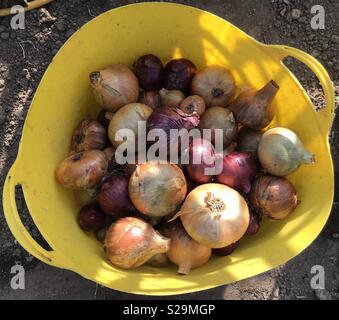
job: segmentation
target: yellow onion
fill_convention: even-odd
[[[105,128],[96,120],[87,119],[80,122],[75,131],[72,137],[71,146],[71,151],[76,152],[95,149],[102,149],[105,147],[107,139],[107,134]]]
[[[152,108],[144,104],[138,103],[132,103],[126,105],[117,111],[112,118],[109,126],[108,131],[109,138],[114,147],[118,147],[121,143],[127,143],[130,150],[136,147],[135,143],[137,142],[138,136],[138,121],[146,121],[151,114],[153,110]],[[125,141],[117,134],[121,129],[129,129],[133,131],[135,135],[135,141]]]
[[[234,95],[236,90],[235,82],[233,77],[229,70],[221,66],[208,66],[199,71],[194,77],[191,84],[191,92],[192,94],[201,96],[204,100],[207,107],[219,106],[224,107],[226,106]]]
[[[243,92],[233,101],[229,107],[233,112],[235,114],[236,120],[246,127],[257,130],[263,129],[265,127],[272,121],[274,114],[274,110],[272,105],[272,101],[279,89],[278,84],[271,79],[264,87],[257,91],[252,89],[247,90]]]
[[[183,227],[180,221],[174,221],[169,228],[169,236],[171,240],[170,248],[167,255],[171,262],[172,262],[178,266],[178,273],[185,275],[189,274],[190,270],[194,268],[198,268],[204,264],[210,259],[211,255],[211,248],[199,243],[191,238],[187,233]]]
[[[294,187],[286,178],[280,177],[276,177],[268,175],[258,177],[253,183],[251,194],[251,202],[258,211],[264,215],[272,219],[277,220],[283,219],[293,212],[296,207],[298,203],[296,191]]]
[[[297,135],[292,130],[281,127],[276,127],[265,132],[260,141],[258,151],[258,157],[263,168],[269,173],[276,176],[286,176],[297,170],[300,165],[305,164],[311,164],[315,163],[315,157],[304,148],[303,144]]]
[[[138,166],[131,176],[129,183],[129,196],[135,207],[143,214],[150,216],[162,217],[175,212],[185,198],[187,190],[186,179],[181,169],[176,165],[169,163],[159,163],[155,161],[149,161]]]
[[[200,96],[196,95],[192,95],[184,99],[180,104],[179,108],[184,112],[187,114],[192,114],[195,112],[200,116],[205,112],[205,108],[206,108],[204,100]]]
[[[159,92],[161,100],[161,106],[164,107],[175,108],[179,108],[179,107],[181,103],[185,98],[185,94],[178,90],[168,90],[164,88],[159,91]]]
[[[200,119],[199,127],[201,130],[206,129],[211,129],[211,140],[212,144],[215,144],[215,129],[222,129],[223,145],[225,149],[236,137],[237,133],[237,126],[234,117],[232,113],[229,109],[216,106],[217,107],[212,107],[207,109]]]
[[[109,111],[114,112],[125,105],[131,103],[138,101],[139,91],[139,85],[137,77],[134,74],[129,68],[123,65],[118,64],[116,65],[107,67],[106,69],[92,72],[89,77],[97,103],[103,108]]]
[[[214,183],[200,185],[188,194],[179,212],[174,218],[180,216],[183,225],[188,234],[196,241],[211,248],[223,248],[239,240],[245,233],[249,224],[249,210],[245,199],[235,190],[225,185]]]
[[[112,224],[106,234],[104,247],[107,257],[113,265],[125,269],[129,269],[139,267],[155,255],[161,253],[165,253],[169,250],[170,244],[170,240],[162,236],[153,229],[151,225],[138,218],[132,217],[126,217],[118,220]]]
[[[55,174],[57,181],[63,186],[67,188],[76,189],[89,189],[95,187],[102,179],[107,170],[108,164],[108,160],[104,152],[97,150],[89,150],[76,153],[71,155],[59,163],[56,169]]]
[[[160,253],[155,255],[147,261],[147,264],[156,267],[165,267],[169,265],[169,260],[166,254],[164,253]]]

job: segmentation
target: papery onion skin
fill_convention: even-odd
[[[207,183],[211,181],[213,177],[213,174],[207,175],[206,170],[215,168],[215,160],[214,162],[215,155],[215,151],[213,146],[208,140],[202,139],[193,139],[189,145],[188,153],[189,159],[189,163],[185,166],[188,174],[191,180],[196,183]],[[193,163],[197,161],[199,163]],[[208,162],[211,160],[211,163]]]
[[[56,180],[64,187],[73,189],[77,190],[82,189],[90,189],[95,187],[102,179],[107,170],[108,165],[108,161],[105,153],[99,150],[89,150],[72,154],[62,161],[60,162],[55,171]]]
[[[178,90],[168,90],[164,88],[159,91],[160,99],[160,103],[162,107],[176,108],[180,108],[179,107],[183,100],[184,102],[185,97],[184,93]]]
[[[196,72],[196,67],[193,62],[187,59],[182,58],[180,59],[174,59],[167,63],[164,69],[164,76],[163,80],[164,88],[171,90],[179,90],[183,92],[188,92],[193,78]]]
[[[200,185],[188,194],[179,212],[176,216],[180,216],[181,220],[186,231],[194,240],[211,248],[223,248],[241,239],[248,227],[249,223],[249,210],[246,202],[242,196],[235,190],[225,185],[214,183]]]
[[[237,241],[225,247],[217,249],[213,249],[212,252],[214,255],[219,256],[227,256],[233,253],[238,247],[240,243],[240,241]]]
[[[97,121],[99,121],[103,127],[107,130],[109,125],[110,121],[112,118],[114,114],[114,113],[108,111],[103,109],[104,110],[101,110],[97,117]]]
[[[138,100],[139,92],[139,85],[137,77],[134,74],[129,68],[120,64],[107,67],[106,69],[92,72],[89,77],[93,90],[95,99],[100,106],[108,111],[115,112],[122,107],[127,104],[135,102]]]
[[[105,222],[105,218],[104,214],[97,205],[90,204],[81,208],[78,214],[78,223],[83,230],[87,232],[95,232],[102,228],[104,226]]]
[[[107,178],[103,183],[96,197],[99,204],[102,210],[107,214],[111,216],[118,217],[129,214],[136,213],[137,211],[129,198],[128,189],[129,178],[125,176],[119,175],[115,175]]]
[[[105,147],[107,140],[107,134],[105,128],[98,121],[89,119],[84,119],[86,120],[81,121],[75,130],[72,136],[71,144],[70,148],[71,152],[77,152],[96,149],[102,149]]]
[[[110,123],[108,130],[108,135],[111,142],[116,149],[120,144],[124,143],[128,144],[129,150],[133,150],[134,147],[137,152],[137,148],[136,144],[138,139],[138,121],[145,121],[149,118],[153,111],[153,109],[148,106],[144,104],[138,103],[132,103],[126,105],[117,111],[114,115]],[[116,137],[117,133],[122,129],[129,129],[133,131],[135,135],[135,141],[124,141]]]
[[[145,90],[151,91],[158,90],[161,88],[163,77],[163,64],[159,58],[152,54],[148,54],[139,58],[133,65],[135,73],[139,81],[140,86]]]
[[[159,108],[161,105],[161,99],[160,94],[156,91],[142,91],[139,96],[139,98],[138,102],[147,105],[153,109]]]
[[[223,141],[223,147],[225,148],[236,138],[237,132],[237,125],[232,112],[228,109],[216,106],[214,107],[208,108],[202,116],[200,120],[199,127],[201,131],[204,129],[211,129],[211,141],[214,146],[215,144],[215,129],[223,129],[223,136],[222,134]]]
[[[254,177],[257,172],[257,167],[256,162],[254,158],[250,153],[240,152],[233,152],[223,157],[223,168],[221,173],[216,176],[216,181],[220,183],[224,184],[246,194],[250,192],[251,187],[251,183]]]
[[[272,121],[274,114],[274,109],[272,105],[272,102],[279,89],[278,84],[272,80],[271,80],[261,89],[257,91],[250,89],[243,92],[233,101],[229,107],[235,115],[236,119],[243,125],[247,127],[252,129],[259,130],[264,128]]]
[[[298,136],[291,130],[283,127],[276,127],[265,132],[260,141],[258,149],[258,157],[263,168],[269,173],[276,176],[286,176],[297,170],[301,164],[311,164],[315,163],[315,157],[306,150]]]
[[[219,66],[209,66],[200,70],[194,77],[192,81],[191,88],[191,92],[192,94],[201,96],[204,100],[208,109],[210,107],[217,106],[226,107],[227,105],[233,97],[236,91],[236,87],[234,79],[230,71],[223,67]]]
[[[153,229],[152,226],[140,219],[132,217],[126,217],[120,219],[111,225],[106,235],[104,246],[107,258],[110,260],[113,265],[125,269],[129,269],[139,267],[155,255],[161,253],[165,253],[169,250],[170,244],[170,240],[162,236]]]
[[[211,256],[211,248],[199,243],[191,238],[187,233],[183,227],[180,221],[176,220],[178,221],[171,222],[171,226],[169,228],[169,236],[171,240],[170,248],[167,255],[171,262],[175,263],[178,267],[178,273],[180,274],[187,275],[191,269],[199,267],[208,262]]]
[[[238,143],[237,146],[237,150],[243,152],[248,152],[252,154],[255,158],[256,159],[258,158],[258,154],[257,154],[260,141],[261,138],[264,133],[263,131],[255,130],[244,127],[243,127],[239,130],[237,138]]]
[[[294,210],[298,204],[297,192],[294,187],[286,178],[280,177],[276,177],[268,175],[264,175],[256,179],[253,183],[251,194],[250,196],[251,202],[260,213],[271,219],[276,220],[280,220],[285,218],[291,214]]]
[[[180,104],[180,106],[179,108],[184,112],[188,114],[193,114],[195,111],[200,117],[205,112],[206,106],[204,100],[200,96],[196,95],[186,97]]]
[[[129,195],[132,202],[137,209],[142,213],[149,216],[162,217],[175,212],[186,196],[187,189],[185,176],[179,167],[170,163],[159,163],[155,161],[150,161],[139,165],[132,175],[129,182]]]

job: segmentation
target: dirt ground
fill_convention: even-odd
[[[110,9],[136,1],[73,0],[75,1],[57,0],[41,9],[26,13],[26,24],[24,30],[11,30],[9,17],[0,18],[0,194],[8,170],[15,159],[25,117],[32,98],[43,74],[57,51],[70,36],[85,23],[94,17]],[[191,1],[174,1],[202,8],[221,16],[262,42],[294,46],[312,54],[324,64],[338,89],[339,83],[339,54],[339,0],[244,0],[206,1]],[[177,296],[181,299],[339,299],[339,189],[337,187],[332,213],[326,226],[316,241],[301,254],[283,266],[258,276],[229,285],[197,293]],[[90,282],[71,272],[53,268],[41,263],[24,251],[10,234],[2,213],[2,198],[0,201],[0,299],[107,299],[144,298],[107,289]],[[289,58],[286,63],[295,73],[313,99],[316,106],[321,107],[324,100],[316,79],[306,67]],[[10,285],[10,268],[16,264],[22,264],[26,271],[26,290],[11,290]],[[311,267],[315,265],[321,265],[325,268],[326,290],[315,291],[310,288]],[[339,121],[337,116],[330,137],[337,184],[339,169]],[[325,30],[314,30],[310,27],[311,7],[316,4],[321,4],[325,9]],[[24,213],[23,219],[33,234],[38,235]],[[25,212],[25,205],[19,194],[19,208]]]

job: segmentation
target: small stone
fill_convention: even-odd
[[[337,35],[333,35],[331,38],[332,42],[339,44],[339,36]]]
[[[280,11],[280,15],[283,16],[286,14],[287,10],[288,9],[284,8]]]
[[[61,19],[59,19],[55,24],[55,25],[57,29],[57,30],[62,32],[66,30],[67,28],[65,20]]]
[[[33,256],[30,256],[26,257],[26,259],[27,262],[31,262],[35,259],[34,258]]]
[[[74,35],[72,34],[76,31],[72,29],[69,29],[66,33],[66,37],[68,38],[72,35]]]
[[[57,49],[53,49],[52,52],[53,56],[57,54],[59,50]]]
[[[290,4],[289,0],[283,0],[283,1],[286,5],[290,5]]]
[[[5,80],[4,79],[0,79],[0,90],[1,92],[4,88],[5,86]]]
[[[39,11],[40,16],[39,21],[39,22],[43,23],[48,22],[52,22],[56,20],[56,17],[54,17],[50,14],[48,10],[44,8],[41,8]]]
[[[329,45],[326,41],[323,45],[323,49],[325,50],[328,49]]]
[[[335,239],[339,239],[339,233],[336,233],[332,234],[332,237]]]
[[[316,58],[320,55],[320,52],[317,50],[313,50],[311,53],[312,56]]]
[[[9,32],[2,32],[0,35],[1,39],[6,40],[8,39],[10,35]]]
[[[294,29],[291,34],[292,34],[293,37],[297,37],[298,35],[298,31],[295,29]]]
[[[16,36],[15,32],[11,32],[10,37],[11,39],[15,39],[16,37]]]
[[[331,296],[330,292],[324,289],[318,289],[314,291],[316,298],[320,300],[331,300]]]
[[[6,27],[1,25],[0,26],[0,33],[6,30]]]
[[[6,120],[6,116],[4,112],[0,109],[0,125],[2,125]]]
[[[7,71],[7,67],[5,65],[1,65],[0,68],[0,72],[6,72]]]
[[[301,15],[301,11],[298,9],[293,9],[291,12],[291,14],[292,18],[297,20],[298,19],[299,19]]]

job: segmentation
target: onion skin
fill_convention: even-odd
[[[251,129],[244,127],[243,127],[239,130],[237,139],[238,141],[237,150],[241,152],[247,152],[251,153],[254,157],[256,159],[258,158],[258,154],[257,154],[260,141],[261,138],[264,133],[265,132]]]
[[[223,157],[223,168],[221,173],[216,177],[216,182],[224,184],[246,194],[250,192],[251,188],[251,183],[257,171],[256,161],[250,153],[238,152],[233,152]]]
[[[271,175],[266,175],[260,177],[256,179],[253,183],[252,191],[250,197],[252,205],[253,204],[257,211],[269,218],[275,220],[280,220],[285,218],[293,212],[296,207],[298,203],[297,195],[296,191],[294,187],[286,178],[270,176]]]
[[[159,163],[155,161],[150,161],[139,165],[132,175],[129,182],[129,195],[132,202],[137,209],[142,213],[149,216],[162,217],[175,212],[186,196],[187,188],[185,176],[179,167],[170,163]]]
[[[100,106],[108,111],[115,112],[122,107],[127,104],[135,102],[138,100],[139,92],[139,85],[137,77],[134,74],[129,68],[123,65],[118,64],[99,71],[94,71],[89,76],[91,85],[93,89],[95,99]]]
[[[255,130],[259,130],[264,128],[272,121],[274,114],[274,110],[272,105],[272,101],[277,93],[279,89],[278,84],[271,80],[261,89],[257,91],[251,89],[247,90],[242,93],[233,101],[229,107],[234,113],[237,120],[243,125],[247,127]]]
[[[314,155],[310,154],[304,147],[298,136],[290,129],[280,127],[276,127],[265,132],[260,141],[258,149],[258,157],[263,168],[269,173],[276,176],[286,176],[297,170],[301,164],[311,164],[315,163]]]
[[[260,214],[257,213],[254,207],[251,203],[248,202],[248,204],[250,211],[250,220],[248,228],[245,234],[247,236],[251,236],[257,234],[260,228],[261,218]]]
[[[185,166],[188,174],[191,180],[196,183],[207,183],[211,181],[214,175],[207,175],[204,171],[208,168],[214,168],[215,164],[214,157],[215,159],[215,151],[213,146],[208,140],[202,139],[193,139],[189,145],[188,153],[189,159],[189,163]],[[207,156],[208,159],[213,159],[210,164],[205,161]],[[197,159],[198,164],[194,164],[194,159]]]
[[[104,110],[101,110],[97,117],[97,120],[107,131],[110,121],[112,118],[114,114],[114,113],[108,111],[103,109]]]
[[[108,215],[115,217],[120,217],[124,215],[135,213],[137,212],[129,197],[128,192],[128,184],[129,180],[128,177],[116,175],[108,177],[103,183],[97,195],[97,200],[102,210]]]
[[[204,113],[206,108],[205,101],[200,96],[196,95],[193,95],[186,98],[180,103],[180,107],[179,108],[184,112],[188,114],[193,114],[195,111],[200,117]]]
[[[112,264],[120,268],[127,269],[135,268],[140,266],[146,262],[155,255],[161,253],[165,253],[169,250],[170,244],[170,240],[163,237],[154,230],[152,226],[140,219],[132,217],[126,217],[120,219],[111,225],[106,235],[104,246],[107,258],[111,261]]]
[[[90,189],[95,187],[102,179],[107,170],[108,165],[108,161],[105,153],[99,150],[89,150],[76,153],[69,156],[67,158],[60,162],[56,169],[55,173],[56,179],[62,186],[73,189],[77,190],[82,189]]]
[[[168,259],[178,266],[178,273],[185,275],[189,274],[190,270],[194,268],[197,268],[208,262],[211,256],[211,248],[199,243],[191,238],[187,233],[179,221],[174,221],[169,228],[169,236],[171,240],[170,248],[167,254]]]
[[[135,73],[139,81],[140,86],[145,90],[150,91],[158,90],[161,88],[163,76],[163,65],[160,59],[154,55],[148,54],[139,58],[133,65]]]
[[[193,62],[187,59],[182,58],[180,59],[174,59],[167,63],[164,69],[164,74],[163,85],[165,89],[172,90],[178,90],[184,92],[188,92],[190,88],[191,82],[196,72],[196,67]]]
[[[211,141],[214,146],[215,144],[215,129],[223,129],[223,147],[226,148],[236,138],[237,132],[237,126],[232,112],[228,109],[220,107],[211,107],[206,110],[201,119],[199,125],[200,130],[207,129],[211,129]]]
[[[84,231],[89,232],[95,232],[102,228],[104,226],[105,222],[105,217],[103,213],[98,207],[98,206],[91,204],[90,204],[81,208],[78,214],[78,223],[79,225]]]
[[[80,207],[82,207],[89,204],[93,204],[96,200],[96,190],[74,190],[73,193],[76,204]]]
[[[168,266],[170,262],[166,254],[164,253],[159,253],[150,258],[147,262],[147,264],[156,267],[164,267]]]
[[[179,213],[174,218],[180,216],[183,225],[188,234],[196,241],[211,248],[223,248],[241,239],[248,227],[249,223],[249,210],[246,202],[242,196],[235,190],[225,185],[214,183],[204,184],[199,186],[189,193],[184,202]]]
[[[217,256],[227,256],[231,254],[236,250],[240,243],[240,241],[237,241],[223,248],[215,249],[212,250],[212,253]]]
[[[71,152],[77,152],[96,149],[102,149],[105,147],[107,140],[107,134],[105,128],[96,120],[88,119],[81,121],[75,130],[72,137],[71,146]]]
[[[161,103],[160,101],[162,107],[176,108],[180,108],[179,107],[183,100],[184,102],[185,97],[184,93],[178,90],[167,90],[164,88],[159,91],[159,92],[161,100]]]
[[[207,108],[217,106],[226,107],[227,105],[233,97],[236,91],[236,87],[234,79],[230,71],[223,67],[219,66],[209,66],[200,70],[194,77],[192,81],[191,88],[191,92],[192,94],[201,96],[204,100],[206,104]]]
[[[138,102],[146,105],[152,108],[153,109],[159,108],[161,105],[161,101],[160,94],[156,91],[142,91],[140,94]]]

